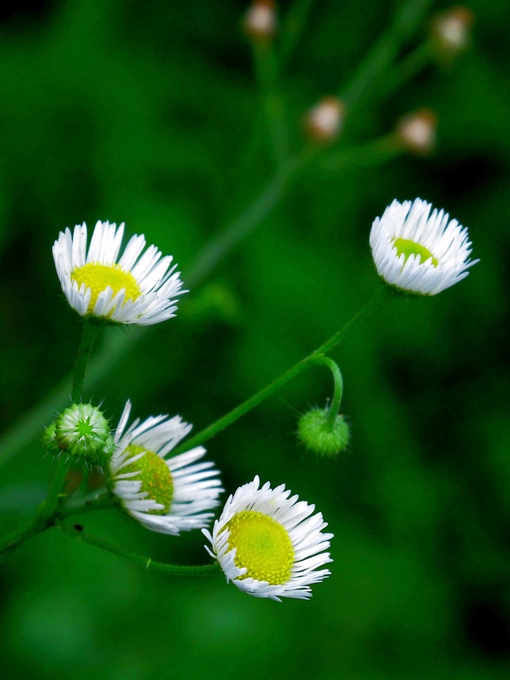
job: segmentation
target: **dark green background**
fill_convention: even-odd
[[[207,445],[229,493],[258,474],[275,485],[283,483],[322,511],[333,533],[331,577],[315,587],[312,601],[278,603],[249,598],[219,576],[193,581],[156,574],[50,531],[26,543],[1,568],[1,677],[145,680],[170,677],[299,678],[370,680],[410,678],[476,680],[507,678],[510,672],[510,460],[508,429],[507,301],[508,297],[510,102],[508,84],[510,10],[507,3],[471,1],[476,18],[472,49],[450,68],[431,67],[398,90],[385,94],[386,75],[356,114],[344,144],[363,144],[389,132],[398,116],[423,105],[435,110],[439,119],[437,152],[424,160],[404,155],[387,163],[343,172],[327,168],[321,157],[298,176],[277,208],[184,298],[177,317],[138,336],[137,329],[111,330],[104,340],[116,363],[88,385],[87,393],[116,421],[127,398],[133,401],[135,414],[179,413],[199,430],[265,385],[335,332],[379,289],[367,241],[372,221],[394,199],[425,198],[469,227],[478,263],[464,282],[432,299],[394,300],[332,352],[346,380],[343,409],[353,426],[351,450],[327,462],[306,453],[294,438],[297,415],[331,395],[330,377],[324,369],[309,371]],[[28,519],[44,496],[52,465],[37,440],[67,393],[81,325],[61,294],[50,249],[60,229],[85,221],[126,221],[128,234],[140,233],[178,261],[184,282],[202,246],[250,203],[272,176],[248,44],[238,27],[245,2],[93,1],[40,3],[3,12],[0,33],[0,310],[1,326],[0,419],[7,436],[0,450],[0,519],[4,532]],[[402,3],[315,1],[306,30],[280,82],[293,149],[301,146],[300,117],[321,96],[341,90]],[[85,529],[167,562],[199,564],[208,561],[200,532],[176,538],[150,534],[129,518],[105,511],[84,517]],[[10,428],[43,401],[26,425],[27,441],[19,448]],[[423,40],[426,25],[421,26],[412,45]],[[47,394],[60,383],[61,398]]]

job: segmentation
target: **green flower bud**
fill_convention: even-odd
[[[100,410],[90,404],[74,404],[61,412],[55,421],[46,428],[43,437],[43,443],[50,452],[56,455],[64,453],[92,464],[102,465],[110,459],[114,449],[114,440],[107,421]]]
[[[349,442],[350,436],[349,427],[342,415],[336,415],[333,426],[329,420],[329,409],[324,409],[314,408],[300,417],[298,425],[298,438],[308,449],[321,456],[332,456],[337,454],[346,448]]]

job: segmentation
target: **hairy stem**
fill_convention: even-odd
[[[60,522],[56,522],[56,527],[69,537],[75,540],[85,542],[103,550],[115,554],[142,566],[148,570],[157,571],[176,576],[202,576],[212,574],[219,573],[220,569],[219,565],[215,563],[208,565],[193,566],[181,565],[173,565],[160,562],[154,561],[149,557],[140,555],[110,541],[88,534],[81,525],[77,525],[69,526]]]
[[[38,518],[29,524],[12,531],[0,538],[0,555],[5,556],[28,539],[46,530],[52,525],[52,521],[43,521]]]
[[[91,352],[101,330],[101,326],[89,319],[85,318],[84,320],[81,338],[74,370],[71,398],[74,403],[81,403],[84,382],[85,372]]]
[[[390,289],[386,286],[372,298],[358,313],[327,341],[313,352],[297,363],[277,379],[199,433],[179,446],[175,451],[176,454],[190,449],[203,443],[234,423],[240,418],[257,406],[295,377],[308,368],[342,341],[357,324],[366,319],[374,313],[388,297]]]
[[[112,500],[105,488],[82,499],[72,505],[59,507],[59,497],[50,494],[42,505],[39,512],[31,523],[23,526],[7,534],[0,538],[0,555],[7,554],[19,546],[28,539],[41,533],[54,526],[60,521],[69,517],[97,510],[114,507]],[[60,471],[61,475],[65,468],[61,467]]]
[[[340,369],[336,362],[330,358],[325,356],[317,356],[314,360],[310,362],[316,365],[323,365],[329,368],[332,374],[334,383],[334,391],[330,406],[328,410],[328,424],[333,428],[339,411],[343,393],[343,380]]]

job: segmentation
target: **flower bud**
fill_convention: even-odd
[[[395,136],[398,142],[406,149],[410,152],[417,155],[428,155],[433,149],[435,144],[437,121],[436,115],[429,109],[422,109],[404,116],[398,120],[395,128]]]
[[[349,427],[346,422],[343,415],[337,415],[332,426],[329,420],[329,409],[324,409],[314,408],[300,417],[298,425],[298,439],[310,450],[321,456],[332,456],[339,453],[347,447],[350,437]]]
[[[322,99],[314,106],[309,110],[305,117],[304,124],[306,133],[313,141],[321,143],[329,143],[334,141],[340,134],[344,119],[345,109],[343,102],[335,96],[327,96]]]
[[[74,404],[61,412],[55,421],[46,428],[43,437],[43,442],[49,452],[58,455],[65,453],[92,464],[102,465],[108,461],[114,451],[114,440],[107,421],[101,411],[90,404]]]
[[[431,27],[431,37],[435,48],[441,58],[449,60],[467,49],[470,44],[470,30],[474,20],[474,15],[468,8],[461,6],[456,6],[438,15],[432,20]]]
[[[255,0],[246,12],[243,21],[243,28],[245,33],[255,42],[266,42],[272,39],[277,29],[277,21],[274,0]]]

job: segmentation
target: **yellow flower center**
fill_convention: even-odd
[[[236,547],[235,563],[238,568],[247,568],[247,574],[238,578],[243,579],[250,577],[260,581],[265,581],[272,585],[283,584],[289,581],[294,560],[294,550],[288,533],[282,525],[272,518],[260,512],[248,510],[237,513],[224,527],[230,531],[228,542],[231,549]]]
[[[432,258],[432,263],[434,267],[437,267],[438,261],[428,249],[422,245],[411,240],[405,239],[399,237],[393,240],[393,244],[396,248],[398,256],[404,254],[405,262],[410,255],[415,255],[420,257],[420,263],[423,263]]]
[[[147,492],[149,498],[165,507],[160,510],[150,510],[149,513],[160,515],[168,513],[171,503],[173,495],[174,487],[171,473],[166,463],[158,454],[137,445],[132,444],[125,449],[131,457],[139,454],[144,453],[142,457],[125,467],[121,469],[122,474],[133,472],[137,472],[138,474],[128,479],[133,480],[138,480],[142,482],[141,489],[142,492]]]
[[[87,312],[92,313],[100,293],[110,286],[115,296],[120,290],[125,289],[125,301],[138,298],[142,293],[136,280],[131,273],[125,272],[116,264],[110,265],[106,265],[95,262],[91,262],[79,267],[75,268],[71,274],[71,278],[76,281],[79,288],[84,283],[86,288],[91,288],[91,297]]]

